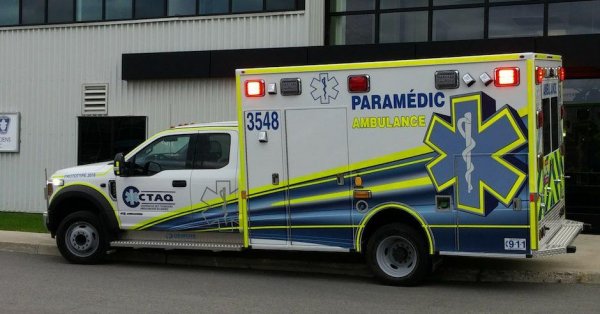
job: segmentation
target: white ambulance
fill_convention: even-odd
[[[176,127],[157,134],[126,155],[118,154],[115,161],[57,171],[48,183],[49,203],[47,225],[65,258],[76,263],[100,262],[109,247],[226,250],[256,249],[363,252],[375,275],[386,283],[408,285],[418,283],[430,270],[434,255],[454,255],[522,258],[575,251],[571,243],[583,227],[581,223],[565,220],[564,185],[562,82],[565,76],[560,56],[534,53],[519,53],[485,56],[237,70],[238,121]]]

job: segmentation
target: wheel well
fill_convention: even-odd
[[[409,213],[401,209],[389,208],[382,210],[369,219],[363,231],[361,239],[361,251],[365,253],[366,246],[370,238],[376,230],[385,225],[392,223],[402,223],[410,226],[414,228],[414,230],[418,232],[427,244],[427,251],[431,250],[426,231],[417,219]]]
[[[63,219],[67,216],[75,212],[80,211],[88,211],[93,213],[98,216],[102,219],[100,214],[100,210],[97,205],[93,202],[83,197],[71,197],[61,201],[60,203],[55,205],[52,217],[49,228],[53,235],[55,234],[57,229]]]

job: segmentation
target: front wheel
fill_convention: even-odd
[[[383,226],[377,230],[370,238],[367,245],[367,262],[377,278],[386,284],[410,286],[420,283],[429,272],[431,267],[431,257],[428,255],[426,242],[420,234],[410,226],[396,223]]]
[[[84,211],[79,211],[69,215],[61,222],[57,231],[57,238],[56,236],[57,245],[63,257],[72,263],[81,264],[95,264],[101,262],[104,258],[107,248],[106,234],[103,229],[99,218],[92,213]]]

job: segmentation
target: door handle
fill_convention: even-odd
[[[187,185],[187,181],[183,180],[176,180],[172,181],[172,186],[175,187],[186,187]]]

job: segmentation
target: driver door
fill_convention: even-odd
[[[122,229],[164,230],[169,228],[164,225],[151,220],[161,216],[167,216],[174,211],[191,205],[190,181],[192,172],[192,161],[193,151],[196,134],[171,134],[158,138],[136,153],[128,162],[130,169],[130,177],[116,177],[117,199],[120,220]]]

